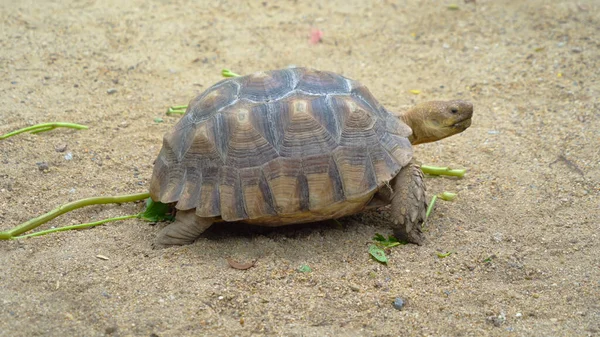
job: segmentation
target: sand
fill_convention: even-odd
[[[93,196],[146,192],[163,135],[179,118],[164,115],[168,106],[185,103],[220,79],[222,67],[242,74],[296,65],[337,72],[364,83],[388,110],[400,111],[424,100],[465,98],[476,105],[472,127],[460,135],[414,148],[422,163],[468,169],[464,179],[427,178],[428,196],[447,190],[459,194],[454,202],[438,202],[427,225],[425,244],[391,248],[387,267],[373,260],[367,252],[375,233],[391,234],[386,210],[319,224],[270,229],[217,225],[192,245],[153,251],[152,240],[163,225],[136,220],[117,222],[87,230],[63,232],[29,239],[0,242],[0,336],[507,336],[591,336],[600,334],[600,100],[600,4],[596,1],[457,1],[458,10],[448,9],[449,1],[330,1],[323,3],[300,1],[3,1],[0,5],[1,20],[0,51],[0,134],[43,122],[62,121],[89,125],[89,130],[58,129],[40,134],[22,134],[0,142],[0,230],[5,230],[70,201]],[[61,216],[41,228],[62,226],[140,212],[142,203],[95,206]],[[235,270],[226,263],[227,256],[241,262],[257,261],[249,270]],[[311,28],[323,31],[321,43],[309,43]],[[392,306],[396,297],[406,302],[401,311]],[[307,264],[313,272],[296,271]]]

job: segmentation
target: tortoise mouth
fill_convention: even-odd
[[[467,118],[451,125],[452,129],[453,128],[464,130],[468,128],[471,124],[471,118]]]

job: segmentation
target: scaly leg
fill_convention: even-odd
[[[213,224],[214,220],[210,218],[204,218],[198,217],[195,213],[195,209],[193,209],[184,211],[178,210],[176,214],[175,222],[168,225],[160,231],[152,247],[159,249],[179,245],[185,245],[193,243],[201,234]]]
[[[423,174],[418,165],[410,163],[400,171],[391,183],[394,194],[391,203],[391,213],[394,225],[394,234],[399,240],[403,240],[420,245],[424,239],[421,229],[422,225],[426,218],[427,204],[423,179]]]

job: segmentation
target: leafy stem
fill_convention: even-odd
[[[0,140],[2,140],[21,133],[29,132],[34,133],[38,133],[52,130],[56,128],[61,127],[77,129],[88,129],[88,126],[73,123],[59,122],[52,122],[50,123],[45,123],[39,124],[24,128],[14,131],[8,133],[0,136]]]
[[[100,204],[123,203],[141,200],[145,199],[149,197],[149,192],[118,196],[95,197],[83,199],[65,204],[47,213],[33,219],[31,219],[12,229],[7,231],[0,232],[0,240],[7,240],[12,239],[41,225],[65,213],[87,206]]]
[[[135,215],[129,215],[116,217],[102,220],[94,222],[75,225],[56,228],[40,231],[34,233],[17,236],[10,238],[13,239],[21,239],[31,237],[39,236],[62,231],[83,229],[101,225],[108,222],[125,220],[135,218],[140,218],[140,213]]]

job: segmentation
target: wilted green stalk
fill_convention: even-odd
[[[78,124],[61,122],[53,122],[47,123],[39,124],[17,130],[0,136],[0,140],[2,140],[21,133],[29,132],[34,133],[38,133],[42,132],[49,131],[58,127],[72,128],[77,129],[88,129],[88,126]]]
[[[40,236],[56,232],[89,228],[103,224],[109,222],[125,220],[135,218],[139,218],[141,214],[140,214],[115,217],[94,222],[75,225],[49,229],[29,234],[12,237],[11,239],[22,239],[31,237]]]
[[[0,232],[0,240],[8,240],[20,235],[21,234],[36,228],[41,225],[63,214],[79,208],[91,205],[117,203],[123,203],[141,200],[145,199],[149,197],[149,192],[119,196],[94,197],[83,199],[62,205],[55,209],[47,213],[33,219],[27,221],[11,230]]]

